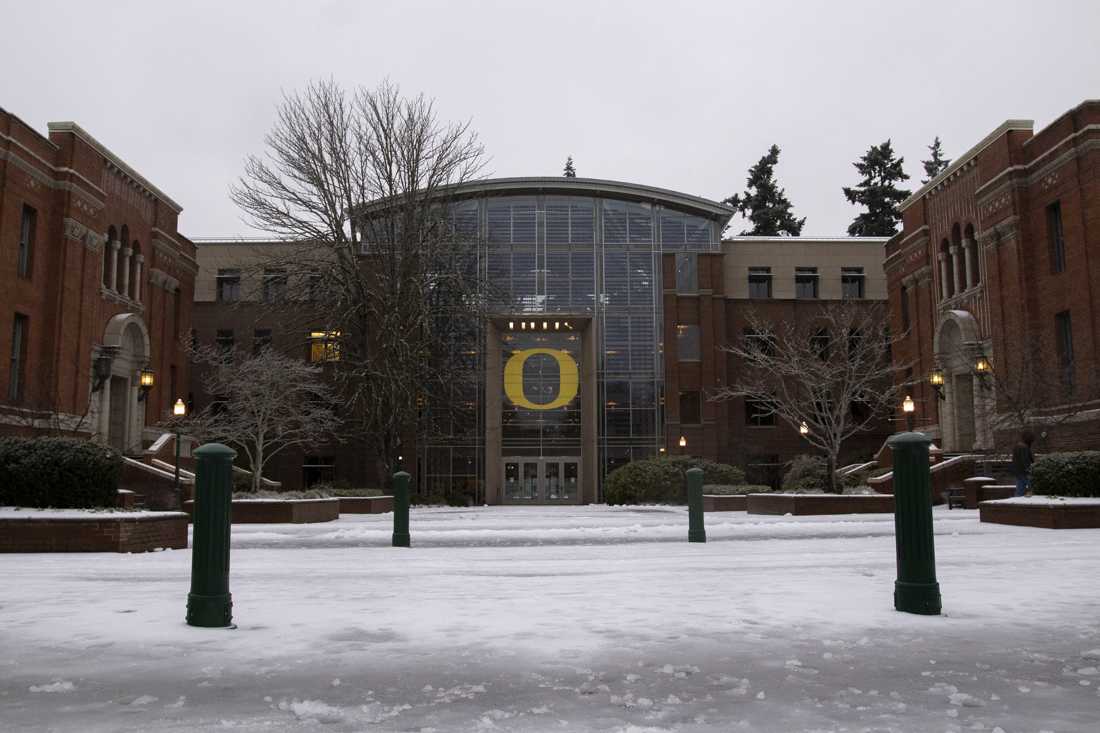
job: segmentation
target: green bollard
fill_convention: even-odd
[[[220,443],[208,443],[193,452],[197,462],[194,501],[191,590],[188,596],[186,621],[188,625],[203,627],[232,627],[232,603],[229,588],[230,533],[232,486],[232,465],[237,452]]]
[[[393,475],[394,510],[394,528],[392,538],[392,547],[411,547],[409,528],[409,504],[410,500],[409,489],[410,473],[399,471]]]
[[[923,433],[907,432],[894,435],[886,441],[893,452],[893,481],[895,501],[895,521],[897,569],[894,597],[896,611],[935,616],[941,614],[941,595],[936,577],[929,458],[930,438]]]
[[[704,475],[701,468],[692,468],[686,471],[687,492],[689,515],[689,525],[688,542],[706,543],[706,538],[704,523],[703,496],[703,485]]]

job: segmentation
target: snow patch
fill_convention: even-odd
[[[63,680],[56,680],[50,683],[42,685],[33,685],[28,688],[30,692],[40,693],[41,692],[47,693],[66,692],[73,691],[76,687],[71,681]]]

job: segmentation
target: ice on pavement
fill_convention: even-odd
[[[1100,530],[1056,531],[978,523],[976,512],[935,510],[936,548],[945,616],[924,618],[892,611],[895,558],[892,516],[771,517],[729,513],[707,514],[708,544],[687,544],[687,513],[673,507],[590,507],[413,509],[411,549],[389,548],[391,515],[360,515],[316,525],[235,525],[231,577],[236,630],[195,629],[182,623],[191,572],[189,553],[0,555],[0,729],[26,731],[324,730],[329,731],[940,731],[1096,731],[1100,712],[1100,601],[1095,590]]]

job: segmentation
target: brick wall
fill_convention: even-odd
[[[186,549],[188,540],[187,515],[180,513],[166,513],[161,516],[141,516],[130,518],[97,518],[91,513],[88,518],[74,519],[21,518],[17,519],[0,518],[0,552],[145,552],[161,548],[170,549]]]

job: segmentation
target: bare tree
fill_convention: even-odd
[[[183,429],[204,441],[217,440],[239,448],[246,454],[252,474],[253,491],[260,489],[265,466],[276,455],[290,448],[308,448],[331,439],[338,426],[332,394],[322,375],[322,368],[268,349],[250,355],[239,351],[226,353],[216,348],[207,347],[191,350],[191,362],[206,366],[205,389],[216,400],[198,413],[185,419]]]
[[[894,377],[905,369],[891,363],[891,347],[894,341],[888,332],[885,308],[877,304],[844,302],[822,306],[814,317],[773,323],[752,312],[748,316],[748,328],[738,343],[722,347],[741,364],[734,382],[714,393],[712,399],[744,398],[747,409],[762,417],[774,416],[803,433],[805,440],[822,451],[828,462],[829,492],[837,491],[835,471],[841,447],[852,435],[875,428],[895,410],[903,386]]]
[[[263,157],[251,156],[231,195],[253,226],[299,246],[262,266],[286,271],[288,324],[297,318],[335,345],[328,353],[350,436],[368,441],[382,463],[383,479],[401,448],[401,435],[420,426],[426,405],[442,411],[454,405],[449,391],[467,365],[462,356],[477,348],[477,326],[483,313],[476,254],[468,235],[477,231],[476,208],[472,221],[453,197],[455,186],[479,176],[485,162],[483,149],[468,123],[444,123],[437,116],[432,102],[423,96],[407,98],[392,84],[346,92],[331,81],[322,81],[283,99]]]

